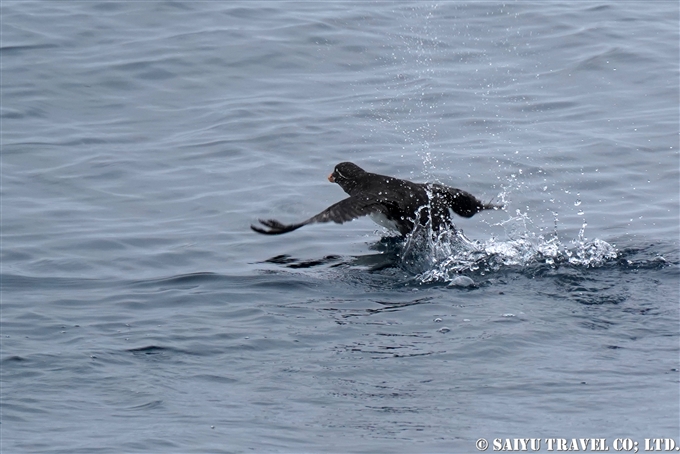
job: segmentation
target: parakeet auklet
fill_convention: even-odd
[[[287,225],[272,219],[259,221],[265,228],[251,225],[251,229],[262,234],[281,234],[289,232],[311,223],[328,222],[343,223],[369,214],[375,222],[383,226],[394,229],[404,236],[412,232],[416,224],[425,225],[431,219],[433,229],[437,230],[444,225],[453,226],[451,219],[452,212],[468,218],[483,210],[502,208],[497,205],[480,201],[468,192],[436,183],[414,183],[409,181],[367,172],[352,162],[344,162],[337,165],[328,180],[339,185],[350,197],[334,204],[318,214],[302,222]]]

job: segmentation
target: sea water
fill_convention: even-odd
[[[544,439],[603,439],[611,451],[617,441],[662,438],[679,440],[678,247],[678,2],[378,2],[11,2],[1,4],[1,327],[0,451],[5,452],[476,452],[476,440]],[[319,223],[282,236],[259,236],[248,227],[262,217],[294,223],[312,216],[346,196],[325,178],[340,161],[352,161],[372,172],[457,187],[505,208],[455,220],[455,229],[402,239],[364,219],[341,225]]]

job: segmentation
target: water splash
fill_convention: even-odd
[[[482,276],[508,268],[524,268],[538,265],[554,268],[565,265],[588,268],[601,266],[618,257],[618,252],[614,246],[600,239],[588,240],[585,236],[586,222],[582,225],[577,238],[567,243],[560,241],[557,230],[548,235],[537,234],[531,220],[527,214],[517,211],[515,215],[499,223],[505,230],[505,239],[491,238],[485,241],[473,241],[466,237],[463,232],[454,228],[445,228],[435,232],[429,225],[423,226],[407,237],[400,251],[401,262],[400,266],[415,276],[420,283],[441,282],[454,283],[460,276],[472,274]]]

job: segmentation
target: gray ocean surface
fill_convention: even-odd
[[[611,451],[615,438],[630,438],[644,447],[644,438],[680,438],[679,3],[674,1],[602,2],[205,2],[3,1],[1,5],[1,366],[0,449],[1,453],[475,452],[478,438],[605,438]],[[282,236],[260,236],[249,229],[261,217],[297,223],[346,196],[325,178],[340,161],[352,161],[373,172],[419,181],[437,181],[504,204],[506,208],[455,220],[462,233],[435,239],[400,239],[365,218],[345,224],[316,224]]]

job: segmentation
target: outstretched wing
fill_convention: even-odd
[[[439,184],[429,184],[428,188],[432,194],[433,198],[432,203],[437,210],[443,210],[450,209],[458,215],[468,218],[481,211],[491,209],[500,209],[502,206],[489,203],[485,203],[481,201],[468,192],[455,188]]]
[[[274,219],[258,221],[267,229],[257,226],[251,225],[251,229],[256,232],[269,235],[286,233],[297,229],[308,224],[324,222],[333,222],[341,224],[363,216],[375,213],[384,213],[388,210],[383,204],[371,197],[367,197],[365,194],[360,196],[352,196],[332,205],[318,214],[302,222],[294,224],[284,224]]]

